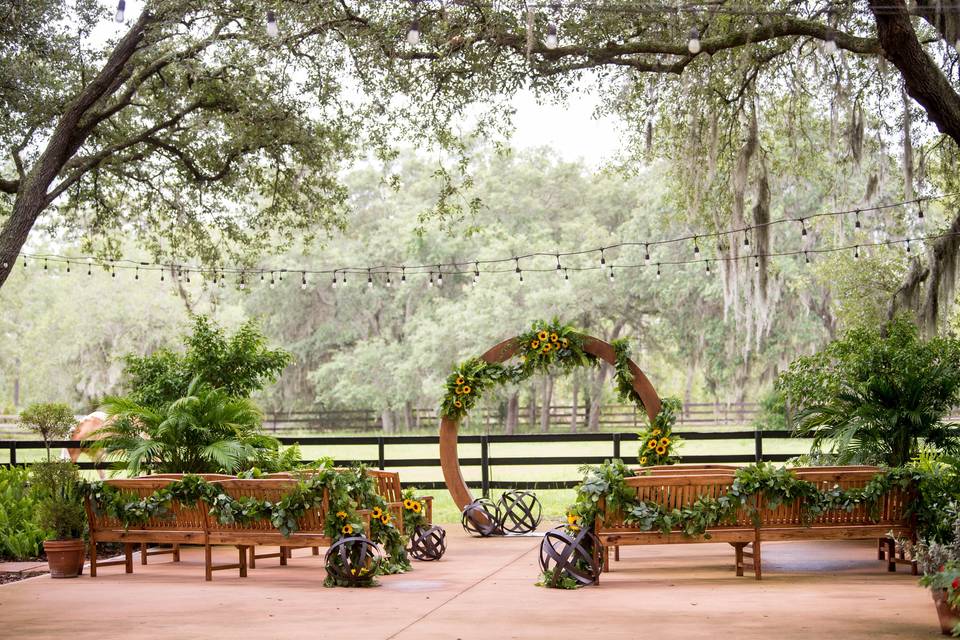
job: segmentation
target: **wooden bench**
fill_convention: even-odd
[[[378,494],[387,502],[387,507],[394,519],[400,532],[404,534],[404,523],[403,519],[404,509],[404,500],[402,487],[398,472],[368,469],[367,474],[375,480]],[[417,499],[423,503],[424,514],[427,524],[432,524],[432,510],[433,496],[424,496]]]
[[[174,500],[169,517],[156,517],[134,527],[126,528],[123,523],[116,519],[95,511],[87,498],[85,506],[87,512],[89,527],[90,575],[96,578],[98,567],[124,564],[126,573],[133,573],[133,550],[135,543],[143,546],[148,543],[173,545],[171,549],[153,551],[149,554],[171,553],[174,561],[180,561],[180,544],[204,545],[206,541],[206,509],[195,504],[184,505]],[[167,478],[146,477],[142,478],[109,480],[104,483],[126,493],[133,494],[141,498],[148,497],[175,480]],[[98,562],[96,545],[102,542],[118,542],[124,545],[124,560]],[[147,561],[144,554],[141,561]]]
[[[909,516],[910,491],[894,488],[883,497],[875,512],[866,505],[858,505],[850,511],[838,509],[822,514],[811,521],[806,521],[801,499],[770,510],[762,495],[755,496],[756,520],[744,509],[740,510],[731,524],[708,529],[711,539],[685,536],[679,529],[666,534],[656,531],[642,531],[623,522],[623,513],[604,513],[602,501],[595,528],[601,547],[596,553],[605,556],[604,571],[610,571],[609,548],[627,544],[647,544],[713,542],[728,542],[735,547],[736,575],[743,575],[744,557],[752,558],[756,579],[762,578],[761,541],[872,539],[890,540],[888,534],[914,538],[914,524]],[[666,509],[681,508],[691,503],[701,496],[718,497],[727,491],[735,478],[735,471],[719,467],[712,468],[698,467],[648,468],[639,470],[643,475],[626,478],[625,483],[636,490],[637,499],[658,504]],[[793,470],[798,477],[828,489],[836,485],[844,489],[864,487],[877,475],[879,468],[846,466],[801,468]]]

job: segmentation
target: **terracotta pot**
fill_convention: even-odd
[[[50,573],[52,578],[70,578],[78,576],[83,566],[85,547],[81,538],[72,540],[53,540],[44,542],[44,549],[47,556]]]
[[[947,599],[947,589],[941,590],[932,590],[931,594],[937,610],[942,634],[947,635],[952,635],[952,630],[960,621],[960,612],[957,608],[950,605]]]

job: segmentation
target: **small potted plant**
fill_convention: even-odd
[[[78,489],[80,480],[77,467],[69,461],[56,461],[51,459],[51,441],[66,438],[76,421],[70,406],[58,403],[36,403],[27,407],[20,415],[20,424],[39,435],[44,441],[46,449],[46,462],[36,463],[31,468],[32,490],[38,501],[37,521],[53,537],[44,542],[44,549],[47,556],[51,577],[58,578],[76,577],[82,570],[84,558],[83,534],[85,519]]]
[[[85,546],[83,540],[85,517],[79,488],[80,478],[77,467],[70,461],[58,460],[34,464],[32,468],[32,490],[38,499],[37,516],[38,524],[48,532],[50,538],[43,543],[52,578],[67,578],[79,576],[83,566]]]
[[[942,633],[949,636],[956,630],[960,635],[960,517],[957,513],[957,505],[951,501],[943,511],[943,520],[940,528],[942,532],[940,536],[945,542],[922,540],[915,545],[905,541],[905,545],[916,560],[922,576],[919,584],[930,589],[938,615]]]

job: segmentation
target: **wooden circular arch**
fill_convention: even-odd
[[[473,497],[462,476],[458,457],[457,444],[459,421],[445,417],[441,419],[439,440],[440,444],[440,460],[446,485],[454,501],[460,510],[473,501]],[[661,405],[660,399],[649,380],[642,371],[633,361],[629,360],[628,364],[633,376],[633,387],[639,395],[651,422],[659,412]],[[590,336],[580,335],[584,351],[614,366],[616,362],[616,354],[613,346],[604,341]],[[488,363],[502,363],[514,356],[521,346],[518,338],[511,338],[495,346],[482,355],[481,359]]]

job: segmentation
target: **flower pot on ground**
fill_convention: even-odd
[[[35,464],[32,469],[32,489],[38,498],[38,523],[52,534],[44,544],[52,578],[76,577],[82,570],[85,549],[82,538],[85,520],[79,487],[80,479],[77,467],[70,462],[62,460]]]

